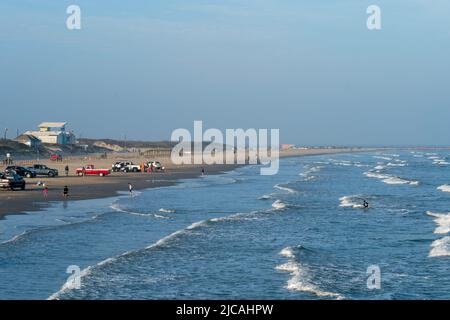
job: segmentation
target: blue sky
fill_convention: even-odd
[[[282,142],[302,144],[379,145],[450,145],[450,96],[448,85],[450,66],[450,2],[446,0],[413,0],[385,1],[345,0],[307,1],[295,0],[111,1],[5,0],[0,3],[0,105],[4,115],[0,119],[1,128],[8,127],[11,134],[33,128],[41,121],[68,121],[70,128],[83,137],[103,137],[156,140],[168,139],[175,128],[192,128],[194,120],[203,120],[205,128],[279,128]],[[366,9],[371,4],[380,5],[382,12],[382,31],[369,31],[366,27]],[[82,13],[82,29],[77,31],[66,30],[66,7],[71,4],[80,5]]]

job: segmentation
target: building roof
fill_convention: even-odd
[[[65,126],[66,126],[67,122],[43,122],[38,126],[39,128],[43,127],[50,128],[61,128]]]
[[[61,131],[43,131],[45,132],[39,131],[28,131],[24,133],[27,135],[31,135],[36,137],[43,136],[57,136],[61,134],[65,134],[65,132]]]
[[[40,142],[40,140],[34,136],[30,134],[23,134],[21,135],[20,135],[13,140],[18,141],[23,141],[27,140],[30,141]]]

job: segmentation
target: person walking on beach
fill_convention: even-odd
[[[128,185],[130,196],[133,194],[133,187],[131,183],[128,183]]]
[[[205,175],[205,171],[204,167],[201,167],[201,172],[203,177]]]
[[[69,174],[69,167],[67,164],[65,167],[65,176],[67,177]]]
[[[63,195],[66,199],[68,196],[69,190],[67,186],[64,186],[63,193]]]
[[[49,197],[48,196],[48,187],[46,186],[44,186],[43,193],[45,198]]]

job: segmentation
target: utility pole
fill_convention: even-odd
[[[124,138],[124,150],[126,150],[127,146],[126,148],[127,142],[127,137],[125,133]]]
[[[5,128],[4,135],[4,140],[6,140],[7,136],[8,128]]]

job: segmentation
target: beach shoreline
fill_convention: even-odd
[[[55,178],[39,178],[27,179],[27,188],[23,191],[0,190],[0,204],[0,220],[9,215],[30,213],[45,209],[53,203],[63,201],[72,201],[107,198],[117,196],[119,192],[128,191],[128,183],[132,184],[134,190],[139,190],[176,185],[180,180],[196,178],[202,175],[200,168],[204,167],[206,175],[220,174],[234,170],[243,165],[231,164],[195,165],[173,165],[169,159],[160,159],[166,167],[165,172],[142,173],[114,173],[105,177],[92,176],[78,177],[72,171],[83,163],[92,163],[99,167],[110,167],[110,163],[114,161],[114,157],[122,159],[126,156],[122,155],[110,155],[109,159],[80,158],[74,159],[67,159],[61,163],[50,162],[49,160],[42,160],[38,162],[58,169],[60,176]],[[371,148],[312,148],[310,149],[296,149],[281,151],[280,158],[309,156],[341,153],[370,152],[382,150]],[[42,186],[37,186],[38,181],[44,182],[48,187],[48,196],[44,197]],[[69,188],[69,198],[63,198],[63,189],[66,184]],[[64,176],[64,165],[69,165],[71,169],[71,175]],[[136,155],[127,155],[132,158],[136,159]],[[20,162],[16,165],[27,165]],[[140,161],[133,160],[137,163]]]

